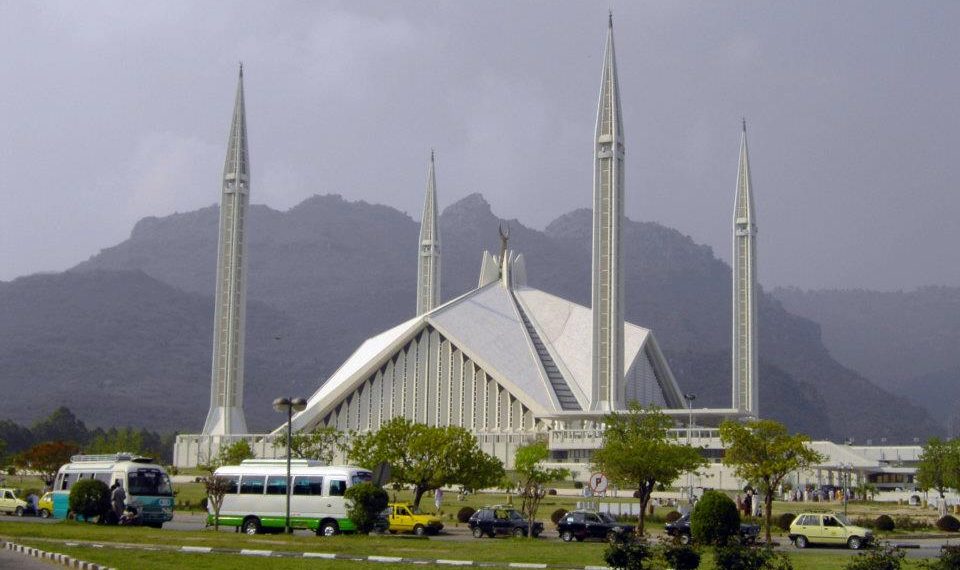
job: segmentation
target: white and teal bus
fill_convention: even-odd
[[[164,522],[172,520],[174,501],[173,490],[168,476],[162,466],[154,463],[152,459],[129,453],[118,453],[109,455],[76,455],[71,458],[71,462],[62,466],[59,470],[54,482],[53,493],[53,516],[60,519],[67,518],[69,511],[69,495],[71,487],[77,482],[83,479],[97,479],[111,487],[115,481],[120,481],[126,493],[126,503],[137,508],[145,525],[160,528]]]
[[[279,532],[285,528],[287,483],[286,474],[286,460],[244,460],[239,466],[221,466],[213,475],[229,480],[230,485],[222,503],[218,524],[239,527],[245,534],[256,534],[262,532]],[[348,466],[325,466],[316,461],[299,459],[291,461],[291,488],[290,519],[292,527],[312,530],[322,537],[355,530],[354,523],[347,517],[346,490],[354,484],[371,481],[373,477],[369,470]],[[208,504],[208,523],[214,524],[213,508]]]

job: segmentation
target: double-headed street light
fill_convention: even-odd
[[[282,413],[286,411],[287,415],[286,464],[286,505],[285,530],[287,534],[292,534],[292,529],[290,521],[291,481],[291,454],[292,432],[292,415],[294,411],[299,412],[304,410],[307,405],[307,401],[302,398],[278,398],[273,401],[273,406],[275,410]]]

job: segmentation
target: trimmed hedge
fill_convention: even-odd
[[[784,513],[778,517],[777,522],[777,527],[784,531],[788,532],[793,521],[796,517],[796,515],[792,513]]]
[[[476,511],[472,507],[466,506],[460,509],[457,514],[457,520],[461,523],[468,523],[469,519]]]
[[[679,512],[674,510],[669,512],[664,516],[664,520],[666,523],[670,523],[680,519],[683,516]]]
[[[111,511],[111,492],[106,483],[96,479],[81,479],[71,487],[68,501],[70,511],[83,517],[88,521],[96,517],[102,517]]]
[[[705,491],[693,511],[690,518],[691,526],[691,534],[694,540],[702,544],[723,546],[739,535],[740,519],[736,504],[726,495],[718,491]]]
[[[550,518],[554,525],[557,525],[562,517],[566,515],[568,511],[562,508],[558,508],[551,514]]]
[[[937,520],[936,526],[940,530],[946,532],[960,532],[960,520],[951,515],[946,515]]]
[[[877,530],[888,532],[895,530],[895,523],[893,519],[888,515],[884,514],[877,517],[875,521],[874,526]]]

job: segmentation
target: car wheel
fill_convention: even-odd
[[[414,526],[413,530],[413,534],[417,536],[424,536],[426,533],[426,529],[423,525],[419,524],[418,524]]]
[[[259,520],[255,517],[251,517],[244,520],[241,527],[241,531],[245,534],[250,535],[255,535],[260,533],[261,529],[261,525]]]
[[[685,545],[686,545],[690,544],[691,540],[691,535],[689,534],[684,533],[679,535],[679,540],[680,544]]]
[[[318,535],[326,537],[330,537],[338,535],[341,532],[337,523],[333,521],[331,521],[321,524]]]
[[[526,536],[526,531],[522,528],[515,528],[513,531],[513,536],[518,538],[522,538]]]
[[[571,530],[566,530],[562,532],[560,536],[562,540],[566,542],[570,542],[574,540],[574,535]]]
[[[39,515],[40,517],[45,519],[50,517],[50,512],[46,509],[41,509]]]
[[[22,517],[24,513],[24,508],[17,506],[14,512],[15,516],[20,517]]]
[[[799,549],[807,548],[808,542],[807,537],[800,535],[802,536],[797,536],[794,542],[795,546]]]
[[[854,550],[859,550],[862,546],[862,538],[855,536],[849,538],[848,543],[849,549]]]
[[[472,533],[475,538],[483,538],[484,534],[483,530],[478,526],[473,528]]]

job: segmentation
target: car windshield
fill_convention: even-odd
[[[849,526],[851,524],[850,523],[844,515],[840,514],[837,514],[832,516],[845,526]]]
[[[141,468],[128,474],[128,494],[132,496],[173,496],[169,478],[164,472],[158,469],[145,468]]]

